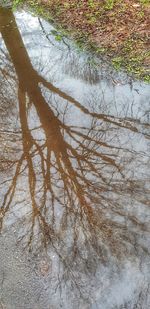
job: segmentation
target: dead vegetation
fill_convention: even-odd
[[[33,6],[41,5],[45,7],[48,12],[57,24],[61,25],[65,29],[71,31],[79,46],[80,47],[92,47],[98,55],[102,53],[110,57],[115,68],[119,69],[124,66],[128,72],[132,74],[133,73],[139,78],[144,78],[145,81],[149,81],[150,55],[149,43],[150,25],[150,0],[98,0],[100,1],[92,0],[82,0],[78,1],[74,0],[43,0],[31,1],[29,0],[28,3]]]

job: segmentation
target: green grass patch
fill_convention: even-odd
[[[140,25],[146,21],[147,8],[150,4],[150,0],[138,0],[135,7],[135,1],[131,0],[131,4],[133,1],[133,13],[131,5],[128,5],[128,1],[118,0],[102,0],[101,6],[96,0],[89,0],[86,2],[82,0],[78,1],[74,0],[65,0],[64,2],[61,0],[51,0],[47,1],[47,4],[39,5],[38,0],[13,0],[13,7],[15,8],[19,5],[25,4],[29,6],[32,12],[36,15],[38,15],[51,22],[53,22],[58,30],[54,35],[57,41],[61,41],[63,36],[68,36],[73,38],[76,44],[77,50],[83,50],[90,51],[97,55],[103,55],[113,66],[117,70],[124,70],[139,79],[145,80],[146,82],[150,82],[150,72],[149,68],[150,58],[150,54],[148,51],[148,40],[146,35],[141,37],[137,26],[137,32],[132,32],[132,25],[131,21],[135,19],[135,24]],[[124,35],[124,31],[129,31],[125,37],[125,40],[121,40],[120,37],[117,37],[119,33]],[[131,33],[126,26],[128,23],[128,15],[129,17],[129,23],[131,23]],[[99,41],[95,39],[98,32],[102,33]],[[124,18],[124,22],[121,30],[122,21]]]

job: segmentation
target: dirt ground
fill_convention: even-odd
[[[52,17],[67,30],[71,30],[79,45],[86,44],[91,46],[95,49],[97,53],[104,53],[111,57],[113,64],[116,69],[120,69],[120,67],[125,67],[129,73],[133,73],[138,77],[145,77],[145,80],[149,81],[150,55],[150,44],[149,40],[150,34],[150,0],[104,0],[83,0],[79,1],[73,0],[39,0],[37,1],[32,1],[32,5],[36,3],[44,5],[49,11]]]

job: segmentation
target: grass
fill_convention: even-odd
[[[57,25],[75,39],[78,46],[80,48],[92,49],[96,54],[105,54],[110,60],[116,70],[125,69],[130,75],[134,75],[136,78],[145,80],[146,82],[150,82],[150,47],[148,34],[150,10],[150,0],[101,0],[101,2],[96,0],[15,0],[13,2],[14,7],[22,3],[27,3],[38,14],[43,16],[50,21],[54,20],[56,25]],[[60,35],[57,39],[60,40]]]

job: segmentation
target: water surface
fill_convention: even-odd
[[[149,128],[150,86],[144,83],[128,79],[125,75],[114,72],[100,60],[96,66],[97,59],[91,54],[77,50],[69,39],[63,38],[59,42],[56,30],[46,22],[23,11],[13,14],[11,10],[0,8],[0,15],[0,144],[0,251],[0,307],[9,309],[64,308],[72,309],[76,308],[105,309],[141,308],[146,309],[150,307],[149,287],[150,283],[149,265],[150,261],[150,231],[149,227],[150,219],[149,197],[150,193]]]

